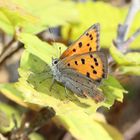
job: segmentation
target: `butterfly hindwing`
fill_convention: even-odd
[[[88,52],[95,51],[99,50],[99,29],[100,27],[98,23],[96,24],[95,24],[92,26],[86,31],[85,31],[83,35],[71,45],[69,47],[66,51],[64,51],[60,58],[61,59],[65,58],[66,57],[71,56],[75,54],[79,54]]]
[[[66,85],[65,86],[70,89],[74,92],[79,96],[82,97],[89,97],[93,98],[96,102],[99,102],[104,100],[104,96],[102,92],[97,88],[96,83],[96,82],[90,79],[79,73],[75,72],[75,70],[71,69],[63,69],[62,76],[67,77]]]
[[[66,59],[61,60],[60,64],[58,66],[60,70],[60,71],[64,69],[71,69],[75,70],[75,72],[79,73],[87,77],[88,78],[89,78],[98,82],[100,82],[102,78],[106,78],[107,76],[107,59],[104,54],[105,53],[99,52],[89,52],[91,53],[87,53],[76,55],[70,57],[64,58]]]

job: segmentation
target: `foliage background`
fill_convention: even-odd
[[[131,128],[138,120],[140,112],[139,111],[139,88],[138,84],[140,72],[140,57],[139,50],[140,44],[139,42],[140,36],[137,36],[135,40],[131,43],[126,40],[129,44],[127,50],[123,54],[123,48],[125,45],[125,39],[122,45],[122,49],[111,42],[116,39],[118,24],[124,22],[128,12],[130,3],[125,2],[125,0],[123,5],[120,1],[94,2],[90,1],[84,2],[79,2],[56,0],[49,1],[41,0],[43,1],[28,0],[28,2],[23,0],[19,1],[15,0],[2,0],[0,3],[0,42],[1,50],[0,59],[2,80],[0,86],[1,95],[0,106],[0,137],[7,139],[16,139],[11,137],[16,134],[20,136],[22,134],[26,135],[25,137],[35,140],[46,139],[78,139],[89,140],[93,139],[100,140],[103,138],[107,140],[114,140],[129,139],[129,130],[132,132],[137,130],[136,128],[131,130]],[[49,90],[52,78],[50,78],[51,75],[44,71],[50,70],[52,56],[57,58],[60,46],[63,52],[67,47],[68,44],[76,39],[90,26],[98,21],[101,26],[100,40],[101,40],[101,48],[108,52],[109,64],[110,70],[108,79],[103,81],[103,83],[100,87],[103,91],[107,99],[105,102],[97,104],[91,99],[82,99],[69,92],[69,96],[67,97],[63,86],[56,83],[51,92]],[[137,12],[129,32],[125,38],[131,37],[134,32],[139,28],[140,22],[140,13]],[[50,114],[50,118],[45,119],[45,121],[41,121],[44,117],[37,114],[41,114],[40,109],[47,106],[52,107],[47,110]],[[30,132],[25,126],[25,122],[29,122]],[[134,132],[133,140],[139,138]],[[50,122],[49,119],[54,115],[53,109],[56,114]],[[128,117],[131,112],[132,118]],[[49,27],[52,29],[48,31]],[[36,125],[32,125],[36,122]]]

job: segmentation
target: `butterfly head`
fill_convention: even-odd
[[[57,64],[59,61],[59,59],[57,58],[52,58],[52,66],[58,65]]]

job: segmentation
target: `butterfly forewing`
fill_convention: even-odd
[[[83,35],[70,46],[69,47],[61,56],[60,59],[62,59],[66,57],[75,55],[76,54],[80,54],[88,52],[97,51],[99,48],[99,27],[100,27],[98,23],[96,24],[95,24],[88,29]]]
[[[81,55],[76,55],[69,57],[66,58],[62,60],[61,61],[59,65],[59,67],[61,70],[62,71],[64,69],[72,69],[76,71],[76,72],[81,74],[87,77],[97,81],[98,81],[99,83],[102,78],[106,78],[107,74],[107,60],[104,54],[105,53],[99,52],[89,52],[91,53],[79,54]]]

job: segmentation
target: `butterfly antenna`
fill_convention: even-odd
[[[53,36],[53,29],[52,28],[48,28],[49,31],[50,32],[50,38],[53,40],[54,43],[53,43],[58,48],[57,45],[56,41],[55,40],[54,36]],[[57,49],[57,54],[60,54],[58,53],[58,49]],[[59,47],[60,48],[60,47]],[[59,50],[60,50],[60,49]]]
[[[61,47],[59,47],[59,56],[61,56],[61,51],[62,53],[61,48]]]

